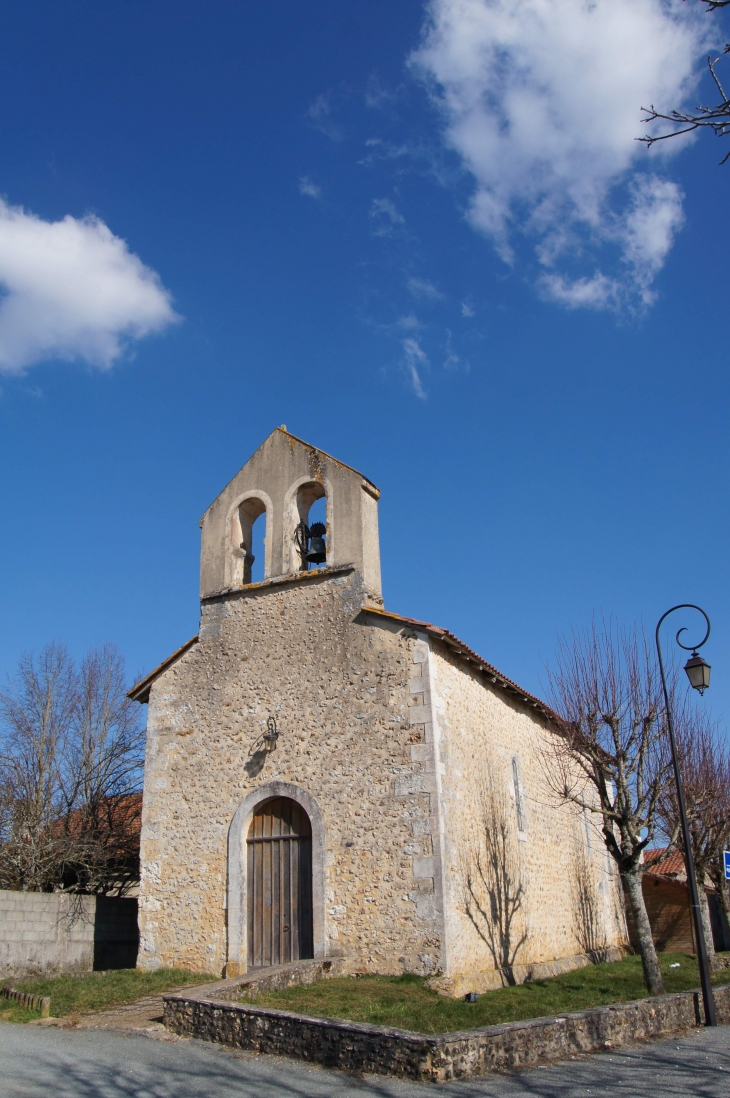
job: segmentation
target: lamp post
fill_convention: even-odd
[[[699,894],[694,865],[690,832],[687,819],[671,711],[660,642],[660,628],[666,617],[677,610],[687,608],[698,610],[704,616],[707,626],[705,637],[695,646],[685,646],[680,640],[681,633],[685,631],[684,626],[676,633],[676,642],[683,650],[693,652],[684,667],[692,687],[702,694],[709,687],[710,667],[698,653],[698,649],[704,645],[710,634],[710,621],[704,610],[693,604],[678,604],[663,614],[656,627],[656,642],[665,704],[684,846],[687,877],[690,892],[706,1025],[717,1026],[715,1006],[699,903]]]

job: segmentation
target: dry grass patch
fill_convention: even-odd
[[[108,1009],[167,991],[173,988],[210,982],[219,978],[211,974],[178,969],[162,968],[154,972],[143,972],[136,969],[114,970],[102,973],[92,973],[82,976],[60,976],[6,981],[19,990],[42,996],[51,996],[51,1013],[53,1017],[62,1017],[71,1014]],[[40,1018],[40,1011],[30,1011],[6,1000],[0,1000],[0,1020],[26,1022]]]
[[[483,993],[475,1004],[444,997],[426,987],[423,979],[409,974],[397,977],[379,976],[341,977],[323,980],[311,985],[294,987],[258,995],[241,1001],[306,1014],[395,1027],[430,1035],[572,1012],[646,997],[640,958],[632,955],[616,963],[596,965],[551,978]],[[667,993],[693,989],[700,985],[696,960],[685,955],[661,954],[660,963]],[[718,983],[728,982],[728,972],[720,972],[714,980]]]

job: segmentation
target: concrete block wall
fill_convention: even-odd
[[[108,967],[133,967],[136,961],[136,900],[102,897],[85,896],[0,890],[0,978],[17,977],[25,974],[80,973]]]

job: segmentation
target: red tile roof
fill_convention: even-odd
[[[673,877],[681,879],[686,879],[686,872],[683,854],[679,851],[675,850],[666,856],[666,848],[660,848],[646,849],[644,853],[644,872],[655,875]]]

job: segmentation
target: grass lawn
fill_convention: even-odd
[[[475,1004],[444,997],[426,987],[423,979],[413,975],[394,977],[377,976],[343,977],[327,979],[308,986],[291,987],[240,1001],[313,1015],[391,1026],[430,1035],[581,1010],[602,1005],[646,997],[640,958],[631,956],[615,963],[596,965],[551,978],[483,993]],[[699,988],[698,966],[694,959],[682,954],[659,954],[666,993]],[[730,983],[730,971],[722,969],[713,982]],[[669,967],[678,962],[679,968]]]
[[[178,969],[161,969],[154,972],[144,972],[134,969],[119,970],[82,976],[59,976],[6,982],[18,990],[51,998],[51,1014],[55,1017],[95,1010],[99,1010],[127,1003],[177,987],[208,982],[218,979],[215,975]],[[0,999],[0,1021],[26,1022],[40,1017],[40,1012],[27,1010],[7,999]]]

